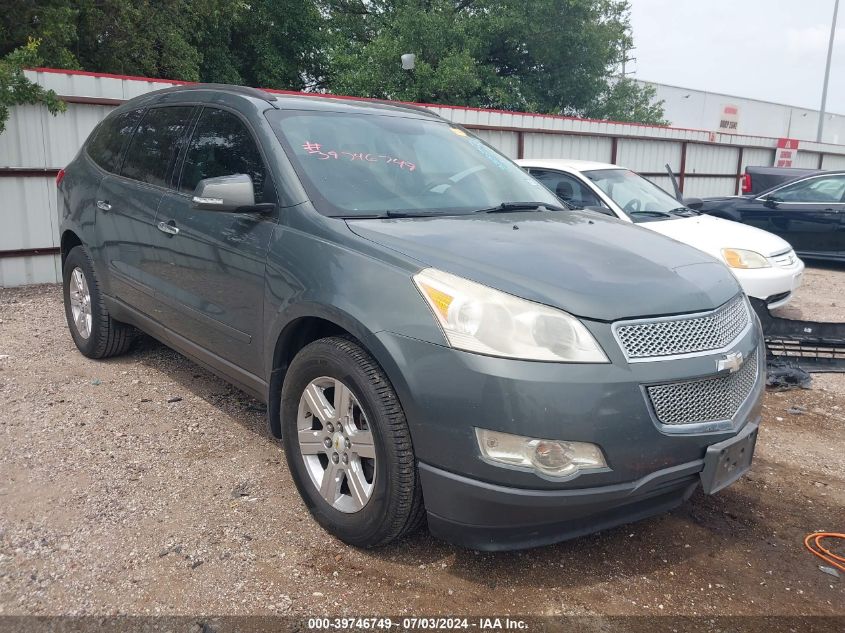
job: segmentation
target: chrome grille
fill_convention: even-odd
[[[680,425],[727,420],[733,417],[751,393],[758,375],[758,353],[747,359],[741,368],[735,373],[715,378],[679,383],[674,383],[647,387],[648,396],[658,420],[664,425]]]
[[[617,338],[628,359],[640,359],[711,351],[725,348],[744,331],[750,320],[750,315],[744,296],[740,294],[722,306],[711,312],[690,317],[676,317],[634,322],[619,322],[614,327]]]

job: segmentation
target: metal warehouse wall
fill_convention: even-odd
[[[815,110],[735,96],[644,81],[640,84],[653,86],[656,91],[656,98],[664,102],[665,118],[674,126],[718,130],[724,106],[735,106],[738,110],[737,133],[800,139],[816,139],[819,112]],[[845,144],[845,115],[827,112],[822,141],[834,144]]]
[[[149,91],[183,83],[131,77],[42,69],[27,72],[28,77],[53,90],[68,104],[68,111],[54,118],[42,106],[14,106],[5,132],[0,137],[0,208],[5,230],[0,233],[0,287],[60,281],[58,250],[60,242],[54,178],[60,168],[70,161],[98,121],[121,102]],[[661,127],[446,106],[428,106],[431,110],[468,128],[512,158],[576,158],[617,163],[642,173],[671,192],[671,185],[663,166],[669,162],[686,196],[737,194],[740,176],[746,165],[770,165],[773,160],[777,138],[722,134],[702,130]],[[845,169],[845,146],[801,142],[797,164],[814,168]]]

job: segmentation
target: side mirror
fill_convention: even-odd
[[[702,199],[698,198],[683,198],[683,204],[687,207],[694,210],[699,210],[704,204]]]
[[[777,208],[780,201],[773,195],[768,195],[763,198],[764,206],[771,208]]]
[[[235,175],[218,177],[201,180],[195,188],[192,199],[192,207],[199,209],[212,211],[235,212],[242,208],[247,209],[255,206],[255,198],[252,180],[247,174],[237,174]]]

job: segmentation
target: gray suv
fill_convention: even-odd
[[[434,535],[477,549],[521,548],[554,542],[669,510],[686,500],[700,484],[711,494],[736,480],[750,465],[759,422],[764,366],[760,327],[735,279],[723,265],[691,247],[608,217],[564,208],[543,186],[475,136],[423,109],[393,104],[322,97],[280,96],[232,86],[200,85],[157,91],[132,100],[109,114],[58,178],[65,308],[71,334],[81,353],[95,359],[127,352],[138,329],[150,334],[267,404],[270,430],[284,442],[289,469],[305,503],[319,524],[347,543],[367,547],[391,542],[426,522]]]

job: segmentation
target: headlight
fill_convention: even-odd
[[[593,337],[580,321],[565,312],[515,297],[474,282],[434,269],[425,269],[412,278],[431,308],[451,346],[466,351],[496,356],[529,360],[592,363],[607,363],[607,358]]]
[[[606,462],[600,448],[594,444],[589,443],[538,439],[476,428],[477,441],[483,458],[488,461],[524,469],[529,469],[550,477],[569,477],[582,470],[607,468]]]
[[[742,249],[724,248],[721,252],[726,262],[731,268],[744,269],[756,269],[770,267],[771,265],[766,257],[754,251]]]

